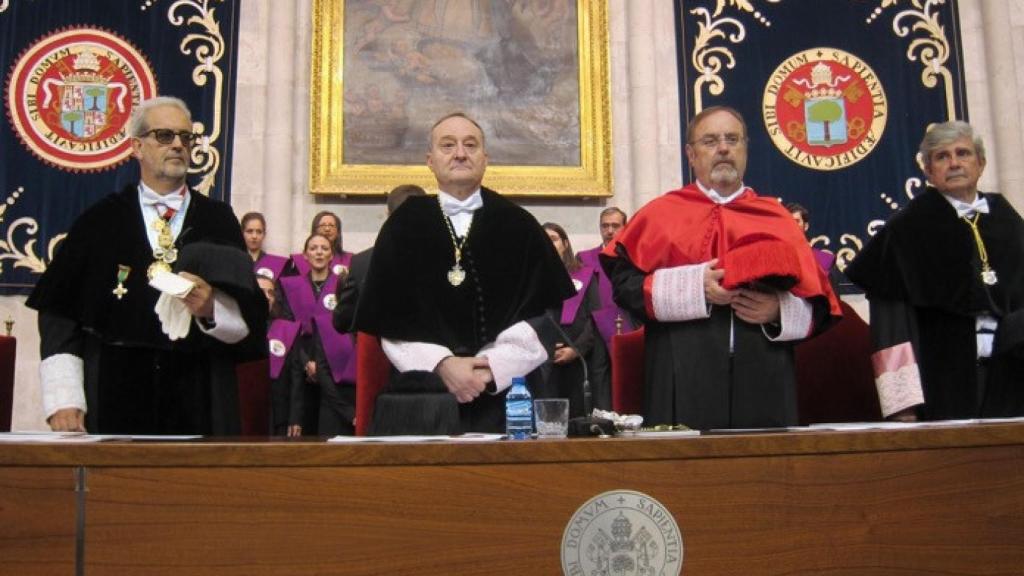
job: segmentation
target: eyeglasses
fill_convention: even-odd
[[[164,128],[152,129],[144,133],[141,137],[152,135],[157,142],[162,145],[169,145],[173,143],[175,136],[179,138],[184,146],[189,146],[198,136],[190,131],[176,131]]]
[[[745,140],[741,135],[733,133],[728,134],[718,135],[706,135],[696,140],[696,143],[703,147],[710,149],[717,148],[723,140],[729,148],[733,148],[737,146]]]
[[[317,229],[328,228],[337,228],[337,224],[330,222],[324,222],[326,223],[321,223],[316,226]]]

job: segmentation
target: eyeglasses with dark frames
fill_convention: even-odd
[[[179,138],[184,146],[190,146],[199,136],[189,131],[176,131],[164,128],[152,129],[144,133],[141,137],[152,135],[157,142],[162,145],[169,145],[173,143],[175,136]]]

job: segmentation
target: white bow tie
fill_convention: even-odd
[[[444,214],[450,218],[458,214],[463,213],[471,214],[476,210],[483,206],[482,198],[479,191],[464,200],[459,200],[446,194],[439,194],[441,208]]]
[[[185,199],[185,195],[180,191],[173,192],[162,196],[144,188],[141,187],[141,196],[143,205],[150,206],[161,206],[176,211],[180,211]]]
[[[958,217],[970,216],[976,213],[989,213],[989,207],[987,201],[984,197],[979,196],[973,203],[968,203],[956,200],[953,206],[956,208]]]

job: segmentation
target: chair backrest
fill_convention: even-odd
[[[799,420],[802,425],[814,423],[876,421],[881,420],[881,415],[871,361],[872,348],[869,327],[849,304],[841,300],[843,317],[837,324],[819,335],[798,344],[795,348],[795,355]]]
[[[16,357],[16,338],[9,336],[0,336],[0,431],[5,432],[11,429],[13,405],[14,377]]]
[[[241,421],[241,433],[245,436],[270,436],[270,387],[269,362],[266,358],[236,365],[236,375],[238,383],[239,403],[239,413]]]
[[[359,332],[356,339],[357,356],[356,389],[356,418],[355,427],[357,436],[365,436],[372,423],[376,397],[387,382],[391,370],[391,366],[381,347],[379,338],[370,334]]]
[[[622,334],[613,335],[611,341],[611,367],[612,407],[614,411],[620,414],[642,414],[643,410],[644,377],[644,327]]]

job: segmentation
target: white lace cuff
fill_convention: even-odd
[[[445,347],[437,344],[422,342],[412,342],[382,338],[382,348],[392,365],[400,372],[417,371],[433,371],[440,362],[445,358],[453,355],[452,351]]]
[[[763,325],[762,330],[770,341],[782,342],[798,340],[805,338],[810,334],[813,321],[813,307],[809,302],[788,292],[778,292],[780,307],[780,320],[781,330],[779,334],[773,338],[765,330]]]
[[[60,409],[71,408],[76,408],[85,412],[87,408],[84,390],[84,364],[82,358],[71,354],[64,353],[52,355],[44,359],[40,364],[40,379],[42,402],[44,415],[47,419]]]
[[[511,379],[516,376],[524,376],[543,364],[548,358],[548,354],[533,328],[523,320],[500,332],[496,341],[483,347],[477,355],[488,358],[490,368],[496,387],[496,394],[511,386]]]
[[[656,270],[653,274],[650,299],[655,319],[665,322],[687,321],[709,317],[710,313],[705,301],[703,280],[706,264],[696,264]]]
[[[872,361],[879,401],[883,417],[887,417],[908,408],[925,403],[919,369],[912,346],[908,341],[876,352],[872,356]]]

